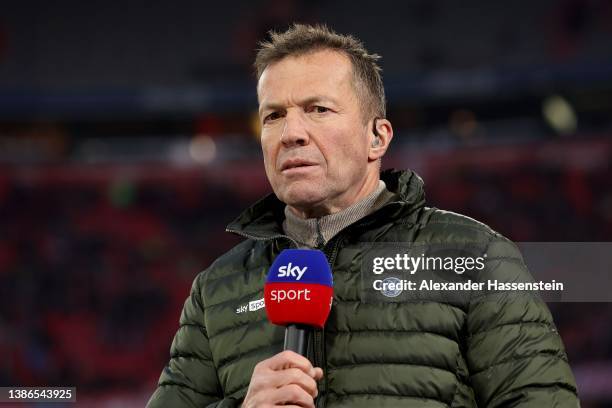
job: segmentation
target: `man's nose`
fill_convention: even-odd
[[[290,111],[286,113],[283,129],[280,140],[285,147],[298,146],[303,146],[309,143],[309,137],[307,127],[303,117],[299,112]]]

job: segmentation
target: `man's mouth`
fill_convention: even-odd
[[[316,166],[316,163],[300,159],[291,159],[284,162],[283,161],[281,168],[281,172],[283,172],[289,170],[304,168],[315,166]]]

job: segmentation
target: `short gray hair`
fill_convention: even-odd
[[[321,50],[330,49],[344,54],[351,60],[355,81],[355,90],[361,97],[361,109],[365,121],[372,117],[382,118],[386,117],[386,104],[385,93],[381,74],[382,70],[377,62],[381,57],[376,54],[369,54],[361,41],[352,36],[339,34],[331,30],[324,25],[317,25],[293,24],[289,29],[281,33],[270,31],[270,41],[260,42],[254,65],[258,80],[268,66],[289,56],[298,56]]]

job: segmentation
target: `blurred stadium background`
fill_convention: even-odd
[[[87,2],[62,0],[50,2],[0,2],[0,386],[77,386],[78,407],[143,407],[168,359],[169,347],[193,277],[240,239],[224,232],[225,225],[252,201],[269,192],[257,139],[255,83],[251,68],[255,45],[271,28],[285,29],[290,21],[325,23],[340,32],[356,34],[371,51],[381,54],[391,119],[396,135],[383,167],[413,168],[425,179],[429,205],[461,212],[483,221],[515,241],[612,241],[612,2],[605,0],[515,1],[511,2],[432,0],[398,2],[270,0],[266,1]],[[612,407],[612,305],[605,303],[560,303],[550,304],[576,376],[583,407]]]

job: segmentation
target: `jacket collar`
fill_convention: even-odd
[[[421,178],[411,170],[398,170],[390,169],[382,172],[380,177],[386,184],[388,190],[394,193],[394,197],[383,207],[374,213],[357,222],[359,224],[372,216],[385,218],[385,222],[403,216],[407,216],[423,206],[425,202],[424,184]],[[226,231],[231,232],[254,239],[268,239],[285,236],[282,226],[285,204],[278,199],[274,194],[269,194],[249,207],[227,226]]]

